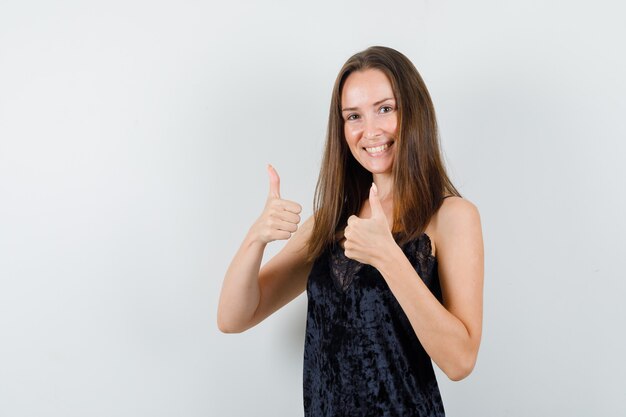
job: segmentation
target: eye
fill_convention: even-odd
[[[388,113],[392,111],[394,109],[390,106],[382,106],[380,110],[383,113]]]
[[[356,114],[351,114],[347,116],[346,120],[356,120],[359,116]]]

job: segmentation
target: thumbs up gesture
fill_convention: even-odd
[[[347,257],[363,263],[377,267],[378,263],[384,260],[386,255],[396,243],[391,232],[387,219],[377,193],[376,185],[373,182],[370,190],[369,201],[371,210],[371,214],[370,218],[360,218],[355,215],[349,216],[344,233],[345,240],[344,245],[344,252]]]
[[[275,169],[270,165],[268,165],[268,172],[270,185],[269,192],[264,209],[261,215],[254,224],[251,229],[257,239],[265,244],[275,240],[284,240],[289,239],[296,230],[301,219],[299,215],[302,209],[300,204],[280,198],[280,179]]]

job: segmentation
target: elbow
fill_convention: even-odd
[[[218,328],[222,333],[226,334],[230,334],[241,333],[241,330],[231,327],[226,324],[222,323],[218,321]]]
[[[239,326],[237,326],[232,323],[229,323],[227,319],[226,321],[218,312],[217,322],[217,326],[220,331],[225,334],[232,334],[241,333],[246,329]]]
[[[240,322],[239,324],[235,321],[226,319],[218,310],[217,317],[217,327],[222,333],[231,334],[238,333],[242,333],[251,327],[250,326],[242,325]]]
[[[447,377],[451,380],[456,382],[464,379],[471,374],[474,368],[476,360],[476,356],[474,354],[473,357],[460,361],[452,367],[444,371]]]
[[[453,381],[457,382],[462,380],[468,376],[471,372],[471,369],[464,368],[464,369],[460,368],[458,369],[453,370],[455,371],[450,371],[446,372],[446,374],[451,381]]]

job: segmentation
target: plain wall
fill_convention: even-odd
[[[480,209],[485,243],[484,331],[477,366],[469,378],[453,383],[436,369],[445,406],[449,416],[625,416],[623,397],[626,272],[625,244],[626,69],[624,3],[607,1],[414,1],[278,2],[122,1],[92,2],[2,1],[0,5],[0,416],[302,416],[302,363],[306,301],[304,294],[256,327],[240,335],[222,335],[216,325],[217,303],[224,273],[248,228],[261,213],[269,187],[265,166],[271,162],[280,173],[282,197],[299,202],[310,216],[324,139],[331,89],[337,72],[349,56],[371,45],[389,45],[413,60],[429,88],[437,111],[446,165],[460,192]],[[283,242],[269,244],[265,261],[282,248]]]

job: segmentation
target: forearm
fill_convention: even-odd
[[[465,325],[441,304],[424,283],[400,248],[396,245],[387,257],[379,261],[377,267],[411,323],[412,327],[424,348],[431,358],[448,377],[453,380],[460,380],[469,374],[474,365],[476,354],[475,345]]]
[[[257,239],[251,228],[233,259],[225,275],[220,296],[217,316],[218,326],[223,332],[238,332],[244,330],[254,314],[260,299],[260,291],[258,279],[263,254],[266,244]]]

